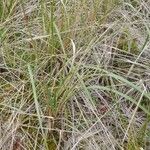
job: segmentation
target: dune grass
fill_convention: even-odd
[[[150,145],[150,66],[150,2],[146,0],[80,0],[76,1],[70,0],[1,0],[0,3],[0,149],[5,150],[111,150],[150,150]]]

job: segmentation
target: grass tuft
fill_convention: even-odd
[[[150,136],[149,126],[150,126],[150,67],[150,56],[149,52],[150,46],[150,31],[149,27],[150,13],[150,2],[147,0],[84,0],[77,1],[69,0],[53,0],[49,1],[45,0],[1,0],[0,3],[0,149],[5,150],[64,150],[121,150],[150,150],[150,144],[149,140]]]

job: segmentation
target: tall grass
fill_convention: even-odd
[[[150,86],[149,82],[150,66],[149,42],[150,30],[149,31],[150,2],[145,0],[82,0],[78,1],[68,0],[37,1],[33,0],[29,1],[15,0],[1,0],[0,3],[0,114],[0,149],[5,150],[17,150],[21,149],[46,150],[81,150],[101,149],[104,150],[146,150],[150,149],[150,145],[149,141],[150,135],[149,128],[150,102]]]

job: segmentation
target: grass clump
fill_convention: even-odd
[[[56,0],[49,1],[43,0],[39,1],[3,0],[0,3],[0,114],[0,149],[5,150],[17,150],[21,149],[48,150],[56,149],[63,150],[85,150],[100,149],[105,150],[109,149],[116,150],[146,150],[150,149],[149,138],[150,93],[149,78],[150,62],[149,47],[150,49],[149,38],[149,1],[138,0],[97,0],[93,1],[89,0],[82,0],[78,1]]]

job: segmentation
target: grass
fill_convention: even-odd
[[[150,2],[145,0],[79,0],[81,1],[54,0],[50,1],[42,0],[35,1],[21,0],[1,0],[0,3],[0,149],[5,150],[24,150],[29,149],[38,150],[100,150],[98,149],[107,150],[150,150],[150,145],[149,141],[150,137],[150,102],[150,83],[149,79],[150,69],[150,56],[149,52],[150,44],[150,31],[149,26],[150,6]]]

